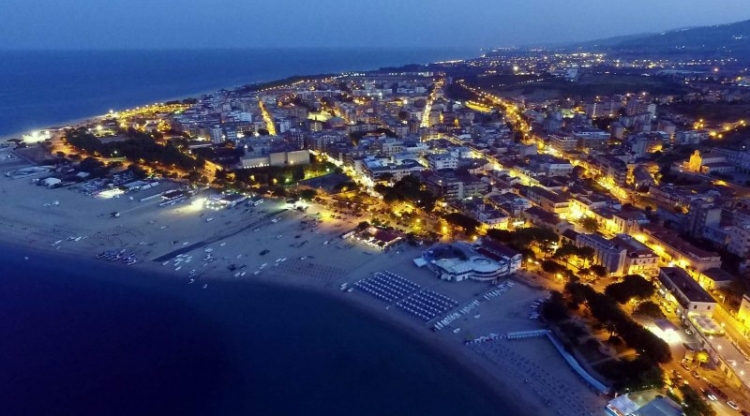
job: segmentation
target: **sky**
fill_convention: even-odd
[[[207,0],[0,0],[0,49],[152,49],[189,48],[369,47],[427,47],[431,48],[512,46],[600,39],[613,36],[660,31],[684,27],[718,24],[750,19],[749,0],[451,0]]]

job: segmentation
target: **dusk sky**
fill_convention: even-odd
[[[747,0],[622,0],[612,1],[590,0],[463,0],[459,1],[439,0],[282,0],[261,2],[248,0],[54,0],[1,0],[0,15],[4,17],[0,30],[0,49],[64,49],[258,47],[483,47],[599,39],[605,37],[646,32],[658,32],[666,29],[734,22],[750,18]]]

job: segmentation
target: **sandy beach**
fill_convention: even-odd
[[[30,179],[9,179],[4,173],[26,166],[20,159],[8,159],[0,162],[0,241],[35,250],[51,251],[92,259],[105,250],[122,251],[133,254],[137,262],[127,267],[150,272],[163,278],[180,280],[198,290],[211,290],[211,282],[220,279],[239,280],[312,291],[349,305],[406,333],[427,347],[440,353],[447,362],[479,379],[503,403],[516,404],[523,414],[577,415],[598,414],[605,403],[604,398],[596,395],[572,372],[545,338],[511,341],[502,339],[466,346],[464,341],[482,336],[543,328],[539,322],[528,318],[530,305],[545,293],[518,283],[503,294],[486,299],[484,295],[497,287],[477,282],[445,282],[435,279],[428,270],[416,267],[412,261],[426,248],[403,246],[385,253],[355,241],[342,240],[339,236],[360,222],[355,218],[332,219],[321,207],[312,206],[305,212],[287,209],[283,201],[269,200],[256,207],[241,206],[214,212],[190,201],[161,208],[159,194],[178,185],[166,181],[153,188],[108,199],[87,196],[70,188],[50,189],[32,184]],[[393,303],[386,302],[356,288],[356,284],[385,270],[420,286],[422,292],[431,291],[454,301],[457,306],[428,321],[419,318]],[[453,312],[461,315],[441,330],[432,331],[434,323]],[[316,228],[310,224],[315,218],[321,222]]]

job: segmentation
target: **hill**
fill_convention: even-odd
[[[644,34],[618,37],[579,43],[568,46],[565,50],[580,50],[604,52],[614,55],[629,56],[627,55],[677,57],[684,56],[694,58],[725,58],[732,57],[746,61],[750,59],[750,20],[728,24],[689,28],[669,31],[657,34]]]

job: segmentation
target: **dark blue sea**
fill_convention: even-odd
[[[85,117],[104,114],[111,109],[117,110],[174,98],[181,98],[218,89],[283,78],[289,76],[377,69],[383,67],[477,56],[480,51],[441,49],[250,49],[228,50],[110,51],[0,51],[0,137]]]
[[[193,415],[324,415],[328,416],[409,415],[451,416],[519,415],[504,408],[479,385],[445,359],[404,334],[349,307],[317,295],[248,283],[214,282],[206,289],[95,260],[36,253],[12,247],[0,247],[0,414],[6,416],[100,415],[104,416]]]

